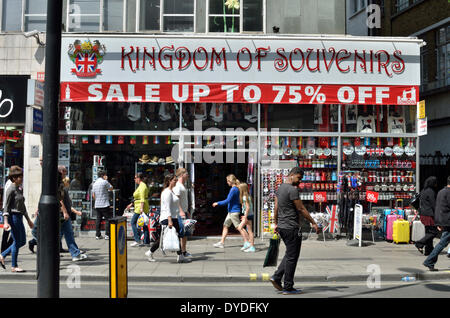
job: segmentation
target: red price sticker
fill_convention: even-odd
[[[376,203],[378,202],[379,193],[378,192],[368,191],[367,190],[366,196],[366,200],[367,202]]]
[[[314,202],[316,203],[320,203],[327,202],[327,192],[314,192]]]

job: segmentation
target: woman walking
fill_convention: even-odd
[[[75,241],[73,230],[72,226],[71,213],[81,216],[82,212],[72,208],[72,202],[69,195],[68,191],[62,178],[62,174],[58,172],[58,200],[60,203],[62,217],[61,222],[61,240],[64,235],[64,237],[73,261],[75,262],[88,258],[84,251],[80,250]]]
[[[249,193],[249,189],[247,183],[241,183],[239,186],[240,196],[240,200],[242,207],[242,212],[243,216],[241,218],[241,222],[237,230],[246,230],[248,234],[248,240],[241,249],[245,252],[255,252],[254,241],[253,224],[254,214],[253,209],[252,198]]]
[[[168,226],[170,228],[175,227],[177,233],[180,240],[180,249],[177,253],[177,262],[180,263],[189,262],[189,259],[184,257],[185,250],[182,250],[181,246],[181,240],[184,236],[184,233],[180,231],[180,225],[178,222],[179,213],[180,209],[180,203],[178,198],[173,191],[173,189],[176,185],[178,179],[175,174],[170,174],[165,177],[164,184],[164,188],[161,194],[161,205],[160,224],[164,226]]]
[[[12,266],[11,268],[12,272],[25,272],[22,268],[18,267],[17,260],[20,247],[24,246],[26,242],[26,236],[23,221],[23,217],[24,215],[30,228],[33,228],[33,223],[28,215],[25,204],[25,199],[23,195],[23,189],[22,185],[23,181],[23,169],[17,166],[12,166],[10,169],[9,179],[13,182],[6,192],[6,201],[4,213],[4,230],[11,229],[11,235],[13,239],[13,243],[0,255],[0,264],[5,270],[5,257],[11,254],[12,256]]]
[[[220,248],[224,248],[224,243],[229,231],[229,227],[233,224],[243,237],[244,241],[244,246],[248,245],[248,236],[245,230],[239,228],[240,222],[241,205],[240,200],[240,192],[238,187],[240,183],[238,179],[232,174],[229,174],[226,179],[228,186],[232,187],[231,188],[226,200],[213,203],[212,207],[223,206],[228,206],[228,213],[223,225],[223,229],[222,234],[221,241],[214,244],[214,247]]]
[[[425,228],[425,236],[414,244],[419,251],[419,252],[427,256],[432,252],[434,248],[433,243],[433,239],[437,236],[438,232],[437,228],[434,222],[434,216],[436,204],[437,177],[431,176],[425,180],[423,189],[420,194],[420,205],[419,209],[420,221],[424,224]]]
[[[135,182],[138,186],[133,195],[134,203],[134,214],[131,220],[131,225],[135,241],[129,246],[133,247],[138,246],[142,246],[143,244],[141,241],[141,235],[140,231],[137,226],[137,222],[139,217],[142,213],[149,214],[149,203],[148,201],[149,191],[148,187],[146,183],[146,176],[142,173],[137,173],[134,178]],[[149,239],[148,230],[144,225],[144,243]],[[133,204],[131,202],[126,209],[129,210]]]

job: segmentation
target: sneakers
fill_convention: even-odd
[[[150,250],[149,249],[146,253],[145,251],[145,256],[150,257],[151,253],[152,254]]]
[[[101,235],[100,236],[96,236],[96,240],[99,240],[103,238]]]
[[[224,248],[224,244],[220,242],[213,244],[214,247],[219,248]]]
[[[272,277],[271,276],[270,281],[274,287],[276,289],[280,291],[284,290],[283,289],[281,285],[281,282],[280,282],[276,280]]]
[[[141,245],[139,243],[135,242],[134,242],[130,244],[130,247],[135,247]]]
[[[184,257],[183,254],[181,254],[177,256],[177,263],[186,263],[190,262],[190,260]]]
[[[250,243],[249,242],[245,242],[243,246],[240,250],[243,251],[250,247]]]
[[[252,253],[256,252],[256,250],[254,246],[251,246],[245,250],[243,251],[247,253]]]
[[[87,258],[87,255],[85,254],[80,254],[77,256],[72,258],[72,261],[79,261]]]
[[[152,254],[149,250],[148,252],[149,252],[147,256],[148,256],[148,261],[151,262],[156,262],[156,259],[153,258],[153,252]]]
[[[438,271],[438,269],[436,269],[435,270],[434,265],[428,265],[424,263],[422,264],[430,270],[428,271],[436,272],[434,271]]]
[[[293,288],[288,289],[284,290],[283,290],[282,294],[285,295],[294,295],[302,293],[302,290]]]
[[[183,253],[183,255],[185,258],[190,257],[192,257],[192,253],[191,255],[190,253],[186,251],[186,252]]]
[[[109,236],[105,235],[104,239],[107,240],[109,240]]]

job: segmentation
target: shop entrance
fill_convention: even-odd
[[[197,221],[194,236],[216,236],[221,235],[224,221],[227,214],[227,207],[219,207],[213,208],[212,205],[214,202],[221,201],[226,199],[230,189],[226,182],[226,178],[229,174],[233,174],[242,182],[247,182],[248,164],[244,163],[229,164],[225,163],[202,163],[198,164],[194,164],[194,180],[195,208],[194,217]],[[233,225],[230,229],[229,235],[240,235]]]

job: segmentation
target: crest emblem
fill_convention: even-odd
[[[74,44],[70,44],[69,47],[68,54],[70,58],[75,65],[75,68],[71,69],[72,73],[79,77],[95,77],[96,75],[101,73],[101,71],[98,67],[98,64],[102,63],[106,50],[104,45],[100,44],[99,40],[95,40],[93,43],[89,40],[85,40],[82,44],[80,40],[76,40]]]

